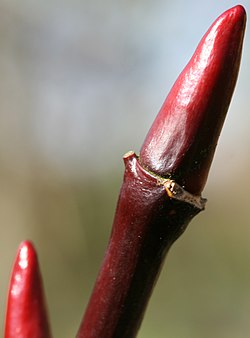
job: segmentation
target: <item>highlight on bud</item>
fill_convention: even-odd
[[[37,257],[36,252],[31,242],[25,241],[20,244],[13,268],[9,289],[5,325],[5,338],[26,338],[30,337],[39,338],[51,338],[51,334],[47,316],[42,280]]]
[[[199,44],[193,56],[173,86],[151,128],[140,151],[140,161],[142,165],[155,173],[164,177],[171,177],[191,193],[199,195],[203,190],[223,123],[229,106],[236,82],[240,63],[246,18],[245,9],[239,5],[224,12],[212,25]]]

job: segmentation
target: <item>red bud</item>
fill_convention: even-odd
[[[205,184],[219,136],[233,92],[236,82],[239,69],[246,17],[245,9],[239,5],[225,12],[215,21],[202,39],[190,61],[178,78],[166,99],[147,136],[140,152],[140,160],[142,165],[155,173],[164,177],[172,177],[187,190],[194,194],[200,194]]]
[[[5,328],[5,338],[50,338],[51,336],[50,330],[47,318],[45,302],[43,292],[43,286],[36,253],[33,246],[30,242],[26,241],[20,244],[14,265],[9,290]]]

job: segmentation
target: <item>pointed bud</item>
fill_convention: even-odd
[[[30,337],[39,338],[50,338],[51,336],[49,325],[48,323],[41,276],[36,253],[32,243],[25,241],[20,244],[15,262],[13,268],[9,290],[5,327],[5,338],[26,338]]]
[[[240,4],[225,12],[216,20],[202,39],[189,63],[180,75],[171,90],[152,126],[145,140],[140,153],[140,160],[142,165],[155,173],[164,177],[172,177],[187,190],[194,194],[200,194],[204,187],[220,133],[233,92],[236,83],[240,62],[246,17],[245,9]]]

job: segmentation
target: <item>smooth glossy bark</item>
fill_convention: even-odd
[[[90,338],[123,338],[134,337],[139,327],[145,308],[166,253],[174,241],[185,229],[188,223],[203,207],[203,200],[198,207],[188,203],[170,198],[166,190],[168,181],[152,175],[141,166],[135,154],[131,152],[124,156],[125,166],[125,173],[118,203],[111,237],[102,268],[96,283],[84,320],[78,333],[78,337]]]

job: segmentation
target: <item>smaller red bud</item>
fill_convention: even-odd
[[[51,338],[51,334],[47,317],[47,313],[46,309],[41,276],[37,256],[35,250],[31,242],[25,241],[20,244],[14,265],[11,278],[8,297],[5,327],[5,338]]]

